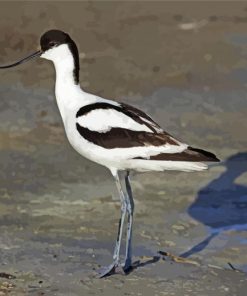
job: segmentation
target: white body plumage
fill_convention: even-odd
[[[92,143],[81,136],[76,129],[76,122],[92,131],[103,133],[109,132],[113,127],[117,127],[135,131],[153,132],[147,125],[138,123],[126,115],[114,109],[98,109],[76,119],[76,114],[79,109],[87,105],[98,103],[106,103],[115,106],[120,106],[120,104],[114,101],[104,99],[100,97],[84,92],[80,87],[74,83],[73,74],[74,64],[73,57],[67,44],[63,44],[58,47],[47,51],[40,57],[53,61],[56,72],[56,78],[55,91],[57,103],[62,117],[67,137],[70,143],[74,148],[78,152],[85,157],[107,167],[111,170],[117,169],[118,170],[133,169],[139,171],[155,170],[153,171],[171,170],[194,171],[207,169],[207,165],[203,163],[197,162],[162,160],[134,159],[137,158],[145,158],[162,153],[180,153],[187,149],[188,145],[181,143],[177,141],[178,145],[174,145],[167,143],[163,145],[155,146],[150,145],[146,146],[123,148],[114,148],[108,149]],[[149,120],[145,119],[146,123]]]

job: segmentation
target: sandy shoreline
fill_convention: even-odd
[[[146,111],[168,131],[176,137],[195,146],[214,151],[224,162],[206,172],[196,174],[174,173],[133,175],[132,179],[136,206],[134,236],[134,261],[149,262],[134,270],[127,276],[119,274],[103,280],[95,278],[95,269],[110,262],[117,226],[119,204],[110,174],[107,170],[77,155],[67,143],[54,97],[54,70],[49,63],[42,61],[26,64],[18,69],[0,72],[0,164],[0,295],[169,295],[244,295],[246,287],[247,258],[246,254],[247,234],[247,220],[245,216],[247,190],[246,171],[247,154],[246,149],[247,110],[246,87],[247,6],[244,2],[232,3],[134,3],[95,2],[91,3],[13,3],[1,2],[0,64],[12,61],[35,50],[40,33],[51,27],[61,28],[71,33],[80,45],[82,86],[89,91],[107,97],[130,103]],[[186,256],[199,264],[179,263],[155,258],[159,250]],[[16,278],[8,279],[8,273]]]

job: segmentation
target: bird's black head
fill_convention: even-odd
[[[14,67],[36,57],[40,57],[48,59],[54,61],[55,58],[60,55],[61,57],[62,53],[62,52],[58,50],[52,50],[58,48],[62,45],[67,45],[69,50],[73,57],[74,65],[73,73],[75,82],[77,85],[79,82],[79,55],[77,47],[75,43],[70,37],[68,34],[62,31],[58,30],[49,30],[41,36],[40,41],[41,50],[39,50],[28,56],[12,64],[4,66],[0,66],[0,69]]]
[[[67,45],[70,51],[73,56],[74,62],[74,71],[73,69],[75,82],[77,85],[79,82],[79,55],[77,47],[75,43],[70,37],[68,34],[62,31],[58,30],[49,30],[41,36],[40,41],[41,50],[42,52],[41,57],[42,57],[53,60],[52,58],[48,58],[46,54],[48,51],[60,46],[61,45]]]
[[[63,44],[67,44],[74,43],[73,41],[68,34],[62,31],[58,30],[49,30],[42,35],[40,39],[40,43],[42,52],[44,52],[48,50]]]

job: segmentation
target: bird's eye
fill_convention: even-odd
[[[52,47],[56,45],[57,44],[53,41],[51,41],[50,43],[49,41],[49,46]]]

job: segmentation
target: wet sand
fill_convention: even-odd
[[[0,64],[13,61],[35,50],[40,34],[50,28],[55,27],[68,31],[79,44],[81,63],[81,84],[88,91],[110,98],[130,103],[146,111],[168,131],[178,138],[194,146],[213,151],[223,162],[206,172],[190,174],[186,173],[157,173],[133,174],[132,181],[136,206],[134,230],[134,257],[137,267],[127,276],[119,274],[100,280],[95,277],[97,267],[111,262],[120,209],[117,193],[108,170],[81,157],[69,145],[65,137],[54,97],[54,71],[51,64],[43,60],[31,62],[15,69],[0,71],[0,164],[0,295],[208,295],[244,295],[246,287],[247,258],[246,254],[247,236],[247,224],[245,212],[247,207],[247,183],[246,178],[247,156],[245,131],[247,127],[246,73],[247,41],[246,27],[247,19],[247,5],[243,3],[150,3],[123,3],[105,2],[83,3],[11,3],[1,2],[0,19]],[[157,256],[160,250],[183,256],[193,262],[181,263]]]

